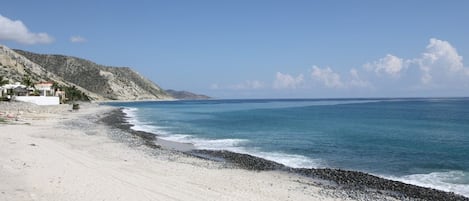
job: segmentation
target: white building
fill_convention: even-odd
[[[16,84],[7,84],[3,86],[0,87],[0,94],[2,97],[7,96],[13,95],[17,96],[19,95],[24,96],[29,94],[23,91],[30,91],[34,90],[32,88],[28,88],[24,85],[23,85],[18,82],[14,83]],[[16,91],[21,91],[21,93],[19,94],[14,92]],[[20,89],[25,89],[23,90],[18,90]]]
[[[53,83],[54,82],[41,82],[34,85],[36,90],[37,90],[41,91],[40,96],[55,96],[54,92]]]
[[[39,105],[60,105],[60,100],[59,96],[56,96],[53,86],[53,82],[43,82],[35,84],[35,88],[29,88],[17,82],[18,83],[12,84],[8,84],[1,87],[1,97],[5,96],[10,99],[13,99],[17,101],[28,102],[33,103]],[[30,96],[30,93],[36,89],[40,91],[39,96]]]

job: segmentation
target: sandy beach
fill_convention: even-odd
[[[16,114],[15,119],[11,118],[0,123],[0,201],[33,200],[49,201],[60,200],[183,200],[402,200],[376,191],[358,191],[342,188],[326,180],[315,179],[284,171],[255,171],[238,168],[229,164],[202,159],[169,149],[152,147],[139,137],[120,129],[107,125],[100,120],[116,108],[91,104],[81,104],[81,110],[72,113],[70,105],[41,107],[22,104],[0,103],[1,118],[8,119],[6,114]]]

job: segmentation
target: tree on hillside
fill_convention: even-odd
[[[0,87],[4,85],[9,84],[9,81],[8,80],[4,80],[4,77],[2,76],[0,76]],[[2,88],[0,91],[0,101],[2,100],[6,100],[3,96],[7,95],[5,94],[4,93]]]
[[[58,83],[54,81],[52,85],[52,88],[56,89],[60,88],[59,84]]]
[[[4,80],[4,77],[2,76],[0,76],[0,86],[2,86],[10,83],[9,82],[8,80]]]
[[[27,87],[32,87],[34,86],[32,81],[30,77],[28,76],[24,76],[22,82],[22,84],[26,86]]]
[[[64,90],[67,97],[68,101],[90,101],[90,98],[84,93],[74,86],[70,87],[62,87]]]

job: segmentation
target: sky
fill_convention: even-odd
[[[14,49],[21,49],[43,54],[59,54],[80,57],[103,65],[129,67],[166,89],[186,90],[219,98],[324,98],[387,97],[440,97],[469,96],[469,65],[463,58],[469,58],[469,0],[416,0],[412,1],[398,0],[303,1],[299,0],[255,0],[141,1],[98,1],[92,0],[70,1],[48,0],[36,1],[16,0],[2,2],[0,9],[0,43]]]

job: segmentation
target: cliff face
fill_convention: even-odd
[[[87,60],[74,57],[59,55],[52,55],[40,54],[19,50],[13,50],[32,63],[34,63],[46,72],[59,78],[68,83],[79,86],[89,92],[94,100],[144,100],[167,99],[171,99],[171,96],[158,86],[129,68],[125,67],[112,67],[100,65]]]
[[[19,82],[26,76],[30,76],[33,81],[39,81],[48,78],[55,80],[61,80],[55,74],[50,73],[41,66],[31,61],[25,57],[19,54],[5,46],[0,45],[0,75],[1,75],[10,80],[10,82]]]

